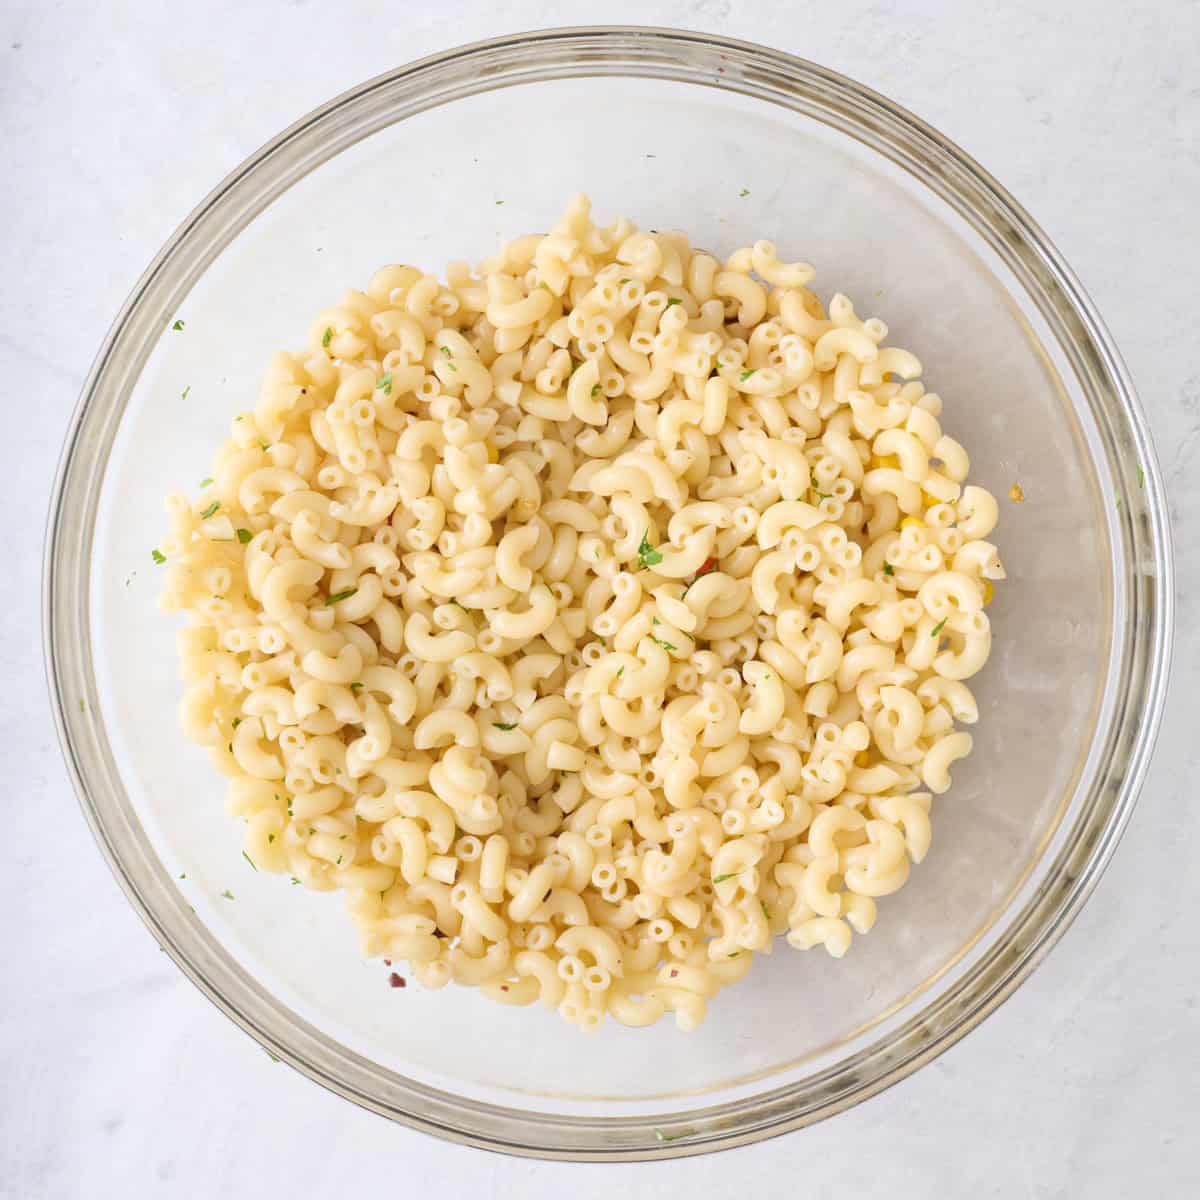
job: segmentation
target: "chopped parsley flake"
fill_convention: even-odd
[[[495,199],[495,205],[499,206],[504,204],[506,202],[505,201],[501,199],[497,199],[496,201]]]
[[[253,536],[249,530],[244,528],[239,528],[236,532],[238,540],[241,544],[247,544],[251,541]]]
[[[322,339],[322,346],[327,347],[330,345],[333,335],[332,327],[326,327]]]
[[[220,894],[225,898],[231,901],[235,899],[234,895],[227,888]]]
[[[180,319],[176,319],[171,327],[173,331],[182,331],[184,328],[184,321]]]
[[[350,684],[351,691],[356,693],[360,691],[365,687],[364,683],[360,681],[357,681]]]
[[[503,731],[511,731],[516,729],[517,727],[515,723],[493,722],[493,725],[497,728]]]
[[[623,664],[618,670],[616,674],[616,678],[620,678],[623,674],[624,670]]]
[[[205,520],[211,517],[216,513],[220,506],[220,501],[214,501],[202,511],[200,515],[201,519]]]
[[[326,597],[324,606],[329,607],[351,597],[357,593],[357,586],[331,595]]]
[[[160,565],[166,562],[166,557],[156,548],[152,550],[152,558],[155,563]]]
[[[273,844],[276,836],[274,833],[268,833],[268,844]]]
[[[239,716],[232,719],[232,728],[236,730],[242,722],[242,720]]]
[[[651,639],[667,651],[675,651],[678,647],[666,641],[656,638]]]
[[[661,1130],[657,1129],[654,1131],[656,1140],[661,1143],[667,1143],[688,1136],[684,1133],[670,1135],[663,1133]]]
[[[673,298],[675,297],[667,299],[667,307],[682,304],[682,300],[679,298]]]
[[[714,885],[719,884],[742,873],[747,868],[742,868],[737,871],[723,874],[715,877],[712,881]]]
[[[591,388],[591,393],[590,393],[593,398],[597,396],[601,389],[601,385],[598,383]]]
[[[392,390],[393,377],[391,372],[386,372],[379,380],[376,385],[377,390],[382,390],[385,394],[390,395]]]
[[[755,373],[757,369],[746,369],[741,372],[739,376],[740,381],[745,381],[751,377]]]
[[[280,1059],[276,1056],[268,1049],[267,1050],[264,1046],[264,1050],[273,1063],[279,1063]]]
[[[760,901],[760,906],[765,919],[770,920],[770,911],[765,901]]]
[[[214,481],[212,477],[206,477],[200,481],[199,487],[202,489],[206,488],[212,485]]]
[[[182,873],[177,877],[181,880],[185,880],[187,878],[186,873]]]
[[[190,385],[187,385],[181,394],[181,399],[186,400],[190,392]]]
[[[244,850],[242,853],[243,858],[245,858],[249,865],[256,871],[259,870]]]
[[[893,565],[885,562],[883,568],[884,575],[893,576],[895,573]]]
[[[1136,465],[1136,470],[1139,489],[1143,489],[1145,480],[1143,468],[1140,463]]]
[[[648,530],[644,534],[638,549],[638,558],[639,570],[662,562],[663,558],[662,554],[648,543]]]
[[[744,198],[750,194],[750,190],[744,187],[738,192],[739,198]]]
[[[934,637],[938,636],[941,632],[946,623],[947,618],[943,618],[931,631],[931,636]]]

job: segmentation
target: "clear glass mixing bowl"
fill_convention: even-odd
[[[174,960],[217,1005],[274,1053],[344,1097],[440,1136],[519,1154],[602,1159],[672,1156],[744,1143],[817,1120],[889,1085],[947,1047],[1008,996],[1058,938],[1095,883],[1133,807],[1161,710],[1168,659],[1172,575],[1162,486],[1139,405],[1112,341],[1062,259],[1010,195],[951,143],[885,99],[832,72],[761,47],[684,32],[608,28],[512,36],[427,59],[360,86],[296,124],[235,171],[194,211],[142,278],[101,349],[74,418],[51,511],[45,574],[46,660],[64,748],[87,817],[126,894]],[[1011,575],[994,602],[995,651],[980,681],[976,750],[936,809],[934,849],[903,891],[881,903],[879,924],[841,961],[780,949],[716,1002],[699,1033],[614,1027],[584,1037],[542,1009],[502,1009],[463,989],[391,991],[378,964],[363,963],[341,903],[250,871],[205,755],[179,734],[173,622],[155,610],[158,579],[149,555],[164,530],[163,494],[199,482],[235,411],[251,406],[270,350],[298,342],[312,314],[385,262],[479,260],[503,237],[545,228],[577,190],[589,192],[602,219],[625,213],[647,227],[676,227],[721,253],[763,236],[818,265],[818,286],[845,291],[923,358],[931,386],[945,397],[948,430],[971,450],[976,479],[1003,497],[1019,482],[1025,503],[1003,501],[998,540]]]

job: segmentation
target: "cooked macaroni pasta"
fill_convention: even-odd
[[[931,795],[946,792],[978,711],[965,681],[986,663],[991,633],[984,609],[1004,571],[989,536],[998,516],[995,498],[967,480],[967,452],[940,429],[941,399],[920,384],[921,364],[840,294],[824,306],[808,286],[814,271],[762,240],[719,261],[678,233],[640,233],[626,220],[599,228],[579,195],[549,234],[517,239],[475,270],[453,263],[446,284],[410,265],[389,266],[315,318],[303,350],[274,356],[256,408],[237,417],[199,500],[171,496],[164,606],[190,618],[179,640],[186,688],[180,720],[229,779],[228,810],[246,821],[246,852],[255,865],[318,890],[343,889],[366,955],[408,960],[420,983],[474,985],[500,1004],[544,1004],[587,1031],[610,1017],[637,1027],[671,1014],[686,1031],[777,937],[841,957],[929,849]]]

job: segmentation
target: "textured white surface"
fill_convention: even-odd
[[[757,40],[822,62],[882,90],[954,138],[1012,189],[1061,247],[1104,313],[1140,386],[1167,476],[1179,558],[1179,625],[1172,697],[1154,766],[1134,821],[1096,895],[1049,960],[1006,1006],[950,1052],[896,1088],[819,1127],[715,1158],[604,1167],[518,1161],[441,1144],[349,1106],[269,1058],[213,1009],[161,954],[121,896],[88,835],[65,777],[45,700],[37,626],[42,524],[60,440],[93,351],[135,278],[194,202],[260,143],[329,96],[394,65],[456,43],[545,24],[545,7],[525,0],[456,3],[63,3],[11,0],[0,9],[0,246],[0,368],[13,435],[0,485],[0,549],[10,567],[0,618],[0,743],[9,765],[6,862],[0,873],[0,950],[5,986],[0,1015],[0,1195],[13,1198],[131,1196],[303,1197],[382,1187],[501,1197],[697,1194],[715,1196],[776,1189],[855,1196],[1179,1197],[1197,1194],[1200,1031],[1200,818],[1193,794],[1200,761],[1193,693],[1200,684],[1200,374],[1195,327],[1200,156],[1200,10],[1194,2],[1156,0],[1106,14],[1098,4],[900,4],[610,0],[605,19],[692,27]],[[592,20],[596,6],[565,0],[553,8],[559,24]]]

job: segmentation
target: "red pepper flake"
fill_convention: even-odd
[[[394,972],[392,972],[389,977],[389,983],[392,988],[406,988],[406,979]]]
[[[683,595],[686,595],[687,590],[697,582],[702,577],[718,569],[719,565],[718,559],[714,557],[709,557],[700,567],[690,582],[685,586]]]

